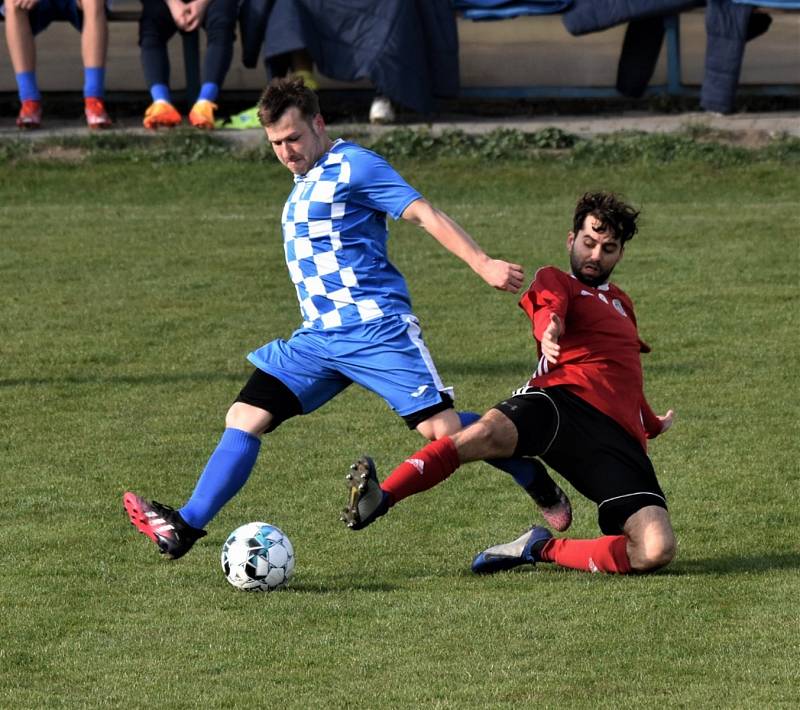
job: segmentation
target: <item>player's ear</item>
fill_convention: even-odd
[[[312,124],[314,127],[317,133],[322,133],[325,129],[325,124],[324,119],[320,113],[317,113],[312,120]]]
[[[568,234],[566,244],[568,252],[569,250],[570,252],[575,239],[575,235],[571,230]]]

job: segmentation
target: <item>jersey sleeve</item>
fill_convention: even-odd
[[[423,196],[409,185],[383,157],[365,148],[350,156],[351,170],[350,181],[351,199],[366,207],[389,214],[396,221],[409,205]]]
[[[531,321],[533,334],[537,341],[541,341],[542,334],[550,322],[550,314],[556,314],[565,324],[569,300],[569,289],[564,280],[565,275],[553,267],[544,267],[537,272],[530,287],[520,300],[519,305],[526,313]]]

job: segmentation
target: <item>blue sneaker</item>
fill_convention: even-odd
[[[380,486],[373,461],[369,456],[364,456],[350,466],[346,479],[348,497],[346,506],[342,512],[340,518],[351,530],[360,530],[367,526],[386,513],[390,507],[390,497]]]
[[[472,571],[477,574],[488,574],[511,569],[526,564],[534,564],[541,561],[539,553],[546,542],[554,536],[546,527],[534,526],[529,530],[512,542],[495,545],[478,554],[474,559],[471,566]]]

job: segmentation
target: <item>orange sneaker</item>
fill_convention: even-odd
[[[189,121],[194,127],[206,130],[213,130],[215,126],[215,120],[214,111],[219,107],[211,101],[201,99],[194,104],[189,115]]]
[[[84,101],[85,105],[85,114],[87,125],[90,129],[103,129],[111,126],[112,122],[107,112],[103,99],[92,97],[86,97]]]
[[[37,100],[23,100],[20,111],[16,120],[17,127],[21,129],[35,129],[40,128],[42,116],[42,108],[41,101]]]
[[[145,128],[154,130],[160,127],[167,128],[172,128],[181,124],[182,118],[180,114],[172,104],[163,100],[156,100],[148,108],[145,113],[143,124]]]

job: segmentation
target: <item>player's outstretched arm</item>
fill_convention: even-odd
[[[443,212],[434,207],[426,199],[418,199],[409,205],[401,215],[404,219],[423,228],[449,251],[463,260],[487,283],[497,289],[516,293],[523,285],[524,271],[522,266],[501,260],[490,258],[463,228]]]

